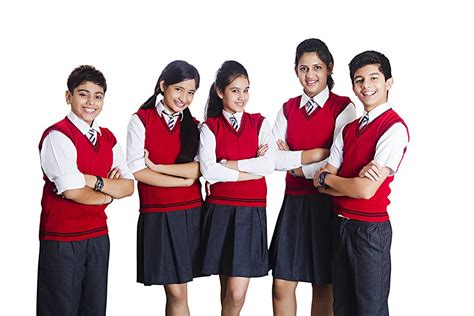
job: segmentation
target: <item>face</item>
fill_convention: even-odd
[[[234,114],[234,113],[243,111],[248,101],[249,97],[249,82],[247,78],[243,76],[239,76],[232,81],[229,85],[227,85],[224,91],[217,90],[217,94],[223,101],[224,110],[227,112]]]
[[[354,75],[353,82],[353,90],[356,95],[363,104],[366,111],[370,111],[377,106],[382,104],[387,101],[388,92],[393,84],[393,79],[391,78],[385,81],[385,77],[379,69],[380,64],[370,64],[372,65],[367,65],[357,70]]]
[[[196,86],[194,78],[189,80],[185,80],[181,82],[167,86],[164,81],[160,81],[160,87],[164,97],[163,99],[164,105],[172,114],[177,112],[181,112],[189,106],[193,100],[196,90]]]
[[[91,125],[95,118],[98,116],[102,109],[104,100],[104,91],[102,87],[90,81],[86,81],[75,88],[72,94],[68,91],[66,91],[66,102],[71,105],[71,109],[73,113],[88,124]]]
[[[327,84],[327,79],[328,75],[332,73],[332,64],[330,68],[328,68],[325,63],[321,60],[316,52],[307,52],[302,55],[298,62],[298,64],[296,67],[296,73],[299,80],[304,89],[305,93],[310,97],[313,97],[318,94],[326,88]]]

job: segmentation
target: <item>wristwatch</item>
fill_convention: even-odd
[[[94,191],[102,192],[100,191],[102,190],[104,185],[104,181],[103,181],[102,177],[98,176],[96,176],[97,180],[94,187]]]
[[[321,186],[325,189],[329,188],[329,187],[326,183],[325,185],[325,180],[328,174],[330,174],[330,172],[326,171],[322,172],[319,176],[318,181]]]

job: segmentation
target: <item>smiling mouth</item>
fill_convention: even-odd
[[[89,108],[83,107],[84,112],[88,113],[89,114],[95,113],[96,111],[96,109]]]
[[[368,97],[375,95],[376,92],[374,91],[365,91],[367,92],[363,92],[362,95]]]

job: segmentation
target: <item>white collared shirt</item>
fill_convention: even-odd
[[[228,168],[222,165],[217,161],[216,152],[216,137],[205,123],[201,127],[199,152],[201,173],[206,180],[212,184],[218,182],[230,182],[237,181],[239,175],[239,171]],[[254,158],[244,159],[238,161],[238,169],[243,172],[264,176],[273,172],[276,152],[276,143],[273,137],[270,124],[267,119],[264,119],[259,133],[258,140],[259,145],[268,144],[269,148],[266,155]],[[237,112],[232,115],[236,118],[240,129],[243,112]],[[229,121],[232,114],[223,111],[224,117]]]
[[[128,166],[132,173],[139,171],[146,168],[145,159],[144,160],[145,139],[146,129],[142,122],[135,113],[131,118],[128,125],[127,132],[127,147],[126,158]],[[162,116],[162,111],[166,110],[163,104],[161,99],[157,99],[155,106],[157,112],[160,117]],[[175,112],[181,114],[181,121],[183,118],[182,112]],[[197,155],[193,161],[198,161]]]
[[[283,151],[277,150],[276,169],[284,171],[301,167],[305,178],[312,179],[317,170],[326,165],[327,159],[307,165],[301,165],[301,156],[303,151]],[[357,116],[355,106],[351,103],[340,113],[336,119],[333,140],[335,138],[345,125],[353,121]],[[288,123],[283,111],[282,107],[277,116],[273,129],[273,133],[275,140],[280,139],[286,141],[287,135],[287,129]],[[318,94],[312,98],[316,102],[319,107],[323,108],[329,97],[329,89],[326,85],[326,88]],[[304,111],[304,108],[310,97],[303,92],[300,103],[299,108]]]
[[[83,173],[80,172],[77,165],[77,151],[72,141],[64,134],[55,130],[51,130],[44,140],[40,154],[41,166],[48,179],[54,183],[57,190],[57,194],[61,194],[67,190],[83,188],[85,185],[85,179]],[[121,148],[118,142],[113,148],[113,159],[112,168],[119,168],[124,179],[134,179],[128,168]],[[98,133],[102,133],[96,119],[90,126],[71,111],[67,116],[70,121],[78,128],[81,133],[88,137],[88,133],[91,127]]]
[[[408,134],[404,125],[400,122],[392,125],[380,138],[377,143],[374,159],[378,163],[383,167],[388,167],[390,170],[390,176],[395,174],[404,154],[404,150],[408,144]],[[343,160],[343,153],[344,143],[342,134],[342,130],[337,136],[331,148],[331,152],[328,163],[339,169]],[[364,115],[368,114],[369,120],[367,124],[369,124],[382,114],[391,108],[390,104],[387,102],[378,106],[369,112],[364,111],[364,113],[359,119],[359,123]]]

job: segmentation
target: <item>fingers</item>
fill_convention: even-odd
[[[380,178],[381,167],[377,162],[373,160],[367,165],[363,167],[359,174],[360,177],[365,177],[371,180],[372,181],[378,181]]]
[[[268,150],[269,148],[270,147],[266,144],[262,144],[264,145],[259,146],[257,153],[257,157],[264,156]]]
[[[287,143],[280,139],[278,139],[277,142],[278,149],[284,151],[288,151],[290,150],[288,145],[287,144]]]
[[[115,168],[113,169],[109,172],[108,177],[110,179],[120,179],[122,177],[121,172],[119,168]]]

